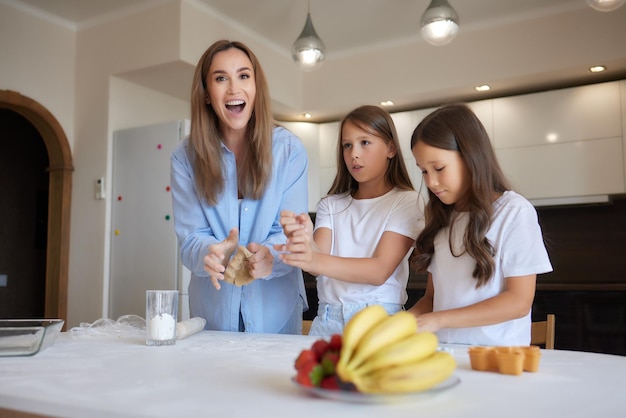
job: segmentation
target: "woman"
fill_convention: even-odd
[[[282,209],[307,210],[307,154],[300,140],[289,131],[276,125],[272,117],[268,88],[264,73],[257,58],[249,48],[240,42],[220,40],[209,47],[197,65],[192,85],[191,104],[191,134],[172,152],[171,163],[172,191],[175,227],[180,246],[182,263],[192,272],[189,290],[191,316],[198,316],[207,319],[206,329],[268,333],[301,333],[302,310],[308,309],[301,270],[281,263],[272,246],[286,241],[278,217]],[[231,257],[239,245],[245,246],[252,254],[245,264],[254,280],[247,285],[239,286],[224,282],[224,273]]]

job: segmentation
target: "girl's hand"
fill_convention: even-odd
[[[440,322],[437,313],[430,312],[427,313],[416,315],[418,327],[418,331],[426,331],[435,332],[441,329]]]
[[[282,252],[284,252],[278,256],[284,263],[299,268],[312,274],[316,274],[316,251],[312,235],[304,229],[298,229],[293,232],[285,244],[276,246],[276,249]]]
[[[319,251],[313,237],[313,224],[310,216],[306,213],[302,213],[298,215],[290,211],[282,211],[280,221],[285,234],[288,238],[286,243],[282,245],[275,245],[274,248],[283,253],[279,255],[280,260],[289,265],[300,268],[310,273],[315,274],[315,253]]]
[[[302,213],[296,217],[296,219],[299,225],[304,228],[304,232],[307,236],[307,241],[312,245],[314,250],[316,250],[315,243],[313,235],[314,226],[312,221],[310,217],[307,213]]]
[[[301,223],[298,221],[297,216],[294,212],[286,210],[281,211],[279,221],[283,229],[284,234],[288,239],[293,233],[293,232],[298,230],[302,228]]]
[[[281,214],[279,222],[283,228],[283,232],[288,239],[294,236],[294,234],[302,234],[303,230],[308,236],[309,241],[313,243],[313,230],[314,226],[310,217],[307,213],[302,213],[298,215],[291,211],[283,210]]]
[[[207,255],[203,258],[204,264],[204,269],[209,275],[214,286],[218,291],[221,287],[219,281],[224,279],[223,274],[233,253],[236,251],[238,244],[238,228],[233,228],[230,232],[228,237],[224,241],[209,246]]]
[[[267,247],[256,243],[250,243],[247,248],[254,254],[246,261],[249,262],[250,272],[255,279],[265,277],[271,274],[273,266],[273,255]]]

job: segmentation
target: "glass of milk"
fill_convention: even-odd
[[[173,345],[176,341],[176,331],[178,304],[178,291],[174,290],[148,290],[146,293],[146,345],[151,346]]]

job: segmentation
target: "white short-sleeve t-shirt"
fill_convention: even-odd
[[[486,236],[493,246],[495,253],[495,265],[494,274],[490,280],[480,288],[476,288],[476,280],[472,276],[475,266],[474,258],[463,252],[463,238],[469,219],[469,212],[457,212],[453,214],[454,221],[451,234],[449,228],[442,229],[435,239],[435,251],[428,270],[431,274],[434,288],[433,311],[439,311],[471,305],[497,295],[504,290],[505,278],[550,272],[552,268],[543,239],[535,208],[524,198],[515,192],[507,191],[494,203],[494,215],[492,224]],[[529,312],[525,317],[493,325],[467,328],[448,328],[438,331],[438,337],[442,343],[451,343],[481,345],[528,345],[530,341],[531,313]]]
[[[372,256],[384,232],[391,231],[415,239],[424,227],[423,212],[423,201],[418,192],[394,188],[384,195],[370,199],[353,199],[350,194],[330,195],[324,198],[318,203],[315,228],[329,228],[332,232],[331,256],[367,258]],[[348,303],[383,303],[404,304],[407,299],[406,286],[408,281],[409,269],[408,259],[412,251],[408,251],[401,263],[383,285],[379,286],[345,282],[321,275],[316,279],[319,302],[334,305]]]

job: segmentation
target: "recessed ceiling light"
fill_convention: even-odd
[[[313,116],[309,113],[303,113],[302,116],[303,117],[306,119],[311,119],[312,117]]]
[[[484,91],[488,91],[492,88],[489,85],[485,84],[484,85],[476,86],[475,89],[476,91],[480,92]]]
[[[602,72],[606,70],[606,67],[603,65],[597,65],[589,68],[589,70],[591,73],[595,73]]]
[[[553,132],[546,134],[546,140],[551,143],[554,143],[558,141],[558,134]]]
[[[394,102],[390,100],[385,100],[387,101],[381,101],[380,104],[382,106],[393,106],[394,104]]]

